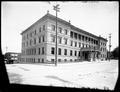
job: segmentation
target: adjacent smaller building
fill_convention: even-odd
[[[5,59],[5,63],[9,64],[12,63],[20,63],[18,61],[18,57],[20,53],[12,52],[7,52],[7,54],[6,52],[4,57]]]

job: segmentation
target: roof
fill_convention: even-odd
[[[89,35],[94,37],[98,39],[102,39],[106,41],[107,41],[105,38],[101,37],[99,37],[93,34],[83,30],[84,29],[81,29],[77,27],[76,27],[70,23],[60,18],[57,18],[57,21],[60,22],[65,23],[63,24],[67,25],[71,27],[71,29],[81,32],[81,33]],[[50,19],[56,21],[56,16],[52,15],[48,13],[45,15],[33,24],[24,31],[21,33],[21,35],[26,32],[40,21],[47,19]]]

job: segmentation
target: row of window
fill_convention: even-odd
[[[58,27],[58,31],[56,32],[60,33],[63,33],[63,31],[62,27]],[[52,31],[56,31],[56,26],[54,25],[52,25]],[[68,30],[66,29],[64,29],[64,34],[67,35],[68,35]]]
[[[103,52],[107,51],[106,50],[106,48],[102,48],[102,47],[99,49]]]
[[[36,54],[40,55],[44,55],[45,53],[45,47],[40,47],[42,48],[39,48],[35,49],[37,48],[26,49],[26,54],[24,50],[22,53],[24,54],[29,55],[38,55]],[[38,51],[38,52],[37,53],[37,51]]]
[[[24,40],[29,39],[30,38],[37,34],[36,28],[35,31],[31,32],[25,36],[24,34],[23,39]],[[43,25],[43,26],[39,28],[39,32],[44,31],[45,31],[45,25]]]
[[[79,42],[71,40],[70,42],[70,46],[73,46],[73,42],[74,43],[74,47],[78,47],[79,44],[79,47],[84,47],[82,48],[87,47],[94,47],[92,45],[86,44]],[[55,44],[56,39],[55,35],[51,35],[51,42],[54,42]],[[62,37],[59,37],[58,35],[58,44],[62,44]],[[66,45],[68,44],[68,39],[67,38],[63,38],[65,46]]]
[[[35,37],[34,39],[30,39],[30,40],[22,43],[23,48],[24,47],[31,46],[34,44],[34,46],[37,42],[37,39]],[[45,35],[40,36],[38,37],[38,41],[39,43],[44,42],[45,42]]]
[[[53,54],[54,56],[55,52],[55,48],[53,47],[51,47],[51,54]],[[58,55],[62,55],[62,49],[60,48],[58,48]],[[77,51],[75,51],[74,53],[74,57],[75,56],[80,56],[80,51],[78,51],[78,55],[77,55]],[[69,50],[65,49],[64,50],[64,55],[65,55],[69,54],[66,52]],[[70,50],[70,56],[73,56],[73,50]]]
[[[83,41],[90,42],[90,43],[98,45],[98,41],[93,39],[93,38],[88,37],[77,33],[71,31],[70,33],[70,37],[73,38],[78,39]]]
[[[105,54],[101,54],[101,58],[106,58],[106,55]]]
[[[39,63],[44,63],[45,59],[44,61],[44,58],[38,58],[38,60],[37,62],[35,58],[26,58],[24,62],[29,63],[34,63],[38,62]],[[77,59],[68,59],[70,60],[65,59],[61,60],[63,59],[58,59],[58,63],[59,62],[65,61],[63,62],[71,61],[69,62],[75,61],[75,62],[79,60]],[[55,59],[51,59],[51,62],[55,62]],[[23,59],[19,60],[22,61],[23,61]]]
[[[65,62],[69,61],[67,62],[71,61],[69,62],[75,62],[80,60],[78,59],[68,59],[70,60],[66,59],[58,59],[58,62]],[[26,58],[26,62],[28,62],[31,63],[29,62],[33,63],[37,62],[35,59],[36,58]],[[38,58],[38,64],[39,63],[44,63],[44,58],[40,58],[42,59]],[[102,54],[101,57],[102,58],[106,58],[106,55]],[[55,59],[51,59],[51,62],[55,62]]]
[[[18,56],[18,54],[9,54],[12,56]]]
[[[83,41],[90,42],[93,44],[94,44],[98,45],[98,41],[93,39],[93,38],[88,37],[77,33],[71,31],[70,33],[70,37],[73,38],[78,39]],[[37,34],[36,28],[35,31],[31,32],[28,36],[28,33],[26,37],[24,34],[23,39],[24,41],[27,37],[28,40],[29,37],[33,37],[32,36]],[[39,28],[39,32],[41,32],[41,30],[45,31],[45,25],[42,25],[44,26]],[[58,32],[61,33],[62,33],[62,27],[58,27]],[[51,26],[53,31],[55,31],[56,27],[55,29],[55,25],[53,25]],[[66,29],[65,28],[64,32],[67,36],[68,33],[68,30]],[[106,44],[105,43],[101,43],[101,45],[106,46]]]
[[[102,42],[101,41],[101,45],[106,46],[106,44]]]
[[[31,63],[29,62],[34,63],[36,62],[35,58],[26,58],[26,62]],[[41,62],[39,57],[38,62],[39,63],[41,63],[39,62],[44,63],[44,58],[41,59]]]
[[[68,62],[66,61],[75,62],[79,60],[77,59],[68,59],[70,60],[65,59],[61,60],[63,59],[58,59],[58,62]],[[51,59],[51,62],[55,62],[55,59]]]
[[[23,39],[23,40],[30,39],[28,38],[32,37],[37,34],[36,28],[35,31],[34,31],[30,33],[25,36],[24,34]],[[41,30],[45,31],[45,25],[42,25],[44,26],[39,28],[39,33],[43,31]],[[60,27],[58,27],[58,33],[62,33],[63,29]],[[52,29],[52,31],[55,31],[56,30],[55,25],[51,25]],[[64,31],[65,36],[66,35],[68,34],[68,30],[66,28]]]

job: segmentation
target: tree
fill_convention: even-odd
[[[117,47],[112,51],[112,55],[114,59],[118,59],[119,55],[119,47]]]

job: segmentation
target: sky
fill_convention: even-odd
[[[66,21],[71,21],[71,24],[79,28],[98,36],[100,35],[103,37],[108,39],[107,45],[107,49],[108,49],[109,41],[109,34],[111,33],[112,38],[111,39],[111,43],[112,45],[111,50],[112,50],[118,46],[119,29],[118,26],[119,18],[118,20],[119,14],[119,3],[116,1],[105,1],[83,2],[79,1],[59,2],[55,2],[51,1],[50,3],[46,1],[47,2],[43,1],[39,2],[38,1],[34,2],[17,2],[13,1],[7,2],[9,1],[3,1],[1,4],[1,48],[3,54],[7,52],[16,52],[20,53],[21,51],[22,41],[22,37],[20,33],[26,29],[42,17],[47,13],[47,10],[49,10],[49,13],[53,15],[55,15],[56,14],[54,10],[53,9],[53,5],[59,4],[60,12],[58,12],[58,17]]]

